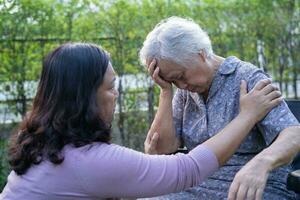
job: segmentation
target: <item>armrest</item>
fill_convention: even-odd
[[[300,169],[298,170],[296,170],[288,174],[287,183],[287,189],[290,190],[294,191],[295,192],[300,194]]]

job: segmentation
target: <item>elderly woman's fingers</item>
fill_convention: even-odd
[[[255,85],[254,89],[257,90],[262,90],[263,88],[271,83],[271,80],[269,79],[265,79],[261,80]]]
[[[149,144],[150,144],[151,138],[153,137],[153,133],[149,132],[148,133],[145,140],[144,145]]]
[[[233,181],[229,189],[228,196],[228,200],[234,200],[236,199],[236,195],[239,189],[239,184],[234,181]]]
[[[165,81],[159,74],[160,68],[158,67],[157,66],[154,70],[154,66],[155,66],[153,62],[149,65],[149,70],[148,68],[149,73],[154,81],[155,83],[159,85],[161,89],[165,90],[169,90],[172,91],[172,83]]]
[[[149,152],[152,154],[157,154],[157,148],[156,150],[159,137],[159,135],[156,131],[153,135],[153,137],[151,139],[150,143]]]
[[[148,72],[152,78],[155,68],[156,64],[156,60],[154,58],[148,66]]]
[[[162,88],[172,88],[172,87],[171,83],[170,83],[166,81],[162,78],[161,77],[159,74],[160,69],[161,68],[157,67],[154,72],[153,75],[153,80]]]
[[[154,132],[150,133],[150,131],[147,135],[146,139],[144,143],[144,149],[145,153],[150,154],[157,154],[157,145],[159,137],[159,134],[156,132]]]
[[[160,89],[167,90],[172,90],[172,84],[164,80],[159,74],[160,69],[159,68],[157,65],[157,62],[154,58],[148,66],[148,72],[156,84],[157,84],[162,88]]]
[[[246,187],[242,184],[241,184],[238,191],[236,196],[236,200],[245,200],[247,193],[248,188]]]
[[[255,198],[256,190],[252,188],[248,188],[246,199],[247,200],[255,200]]]
[[[261,89],[262,93],[266,95],[274,91],[278,91],[279,90],[278,87],[275,86],[271,84],[266,85],[263,89],[262,87],[262,91]]]
[[[160,85],[161,84],[163,84],[163,81],[159,75],[159,70],[161,70],[157,67],[154,71],[153,75],[153,79],[156,80],[154,81]]]
[[[148,133],[144,142],[144,152],[148,154],[150,154],[149,150],[151,139],[153,135],[152,133],[148,132]]]
[[[259,189],[256,191],[256,195],[255,200],[262,200],[263,193],[263,189]]]

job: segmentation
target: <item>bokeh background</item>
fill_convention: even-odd
[[[54,48],[65,42],[92,42],[98,44],[110,52],[113,66],[118,74],[117,85],[120,94],[113,129],[113,142],[142,151],[144,140],[158,104],[158,96],[159,90],[147,76],[147,72],[138,59],[138,53],[147,34],[161,19],[172,16],[178,16],[191,18],[202,26],[211,38],[215,53],[224,57],[232,55],[236,56],[243,60],[251,62],[270,74],[286,98],[298,99],[300,95],[300,83],[298,76],[300,65],[300,0],[150,0],[0,0],[0,192],[5,184],[9,169],[6,152],[9,135],[16,129],[24,114],[30,110],[31,104],[36,91],[43,57]]]

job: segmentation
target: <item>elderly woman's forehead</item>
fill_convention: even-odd
[[[182,72],[182,70],[174,67],[169,66],[171,67],[164,67],[160,68],[162,67],[158,68],[160,69],[159,74],[161,76],[164,78],[169,79],[173,79],[171,78],[175,75],[177,75]]]
[[[184,67],[172,61],[167,60],[163,60],[163,59],[157,62],[159,63],[157,64],[160,69],[165,70],[180,70],[184,68]]]

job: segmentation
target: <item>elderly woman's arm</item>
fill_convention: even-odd
[[[231,185],[228,196],[228,199],[231,200],[238,199],[236,200],[253,199],[258,200],[262,199],[263,191],[265,187],[269,172],[276,168],[286,164],[290,163],[295,156],[300,150],[300,126],[293,126],[285,129],[279,134],[277,138],[269,147],[265,149],[257,155],[242,168],[236,175],[232,184]]]
[[[146,138],[144,145],[145,149],[145,153],[152,154],[166,154],[173,153],[177,150],[180,145],[180,141],[176,136],[175,129],[173,121],[172,100],[172,84],[164,80],[158,75],[159,71],[159,68],[154,69],[156,64],[154,59],[149,65],[148,70],[153,80],[160,86],[161,90],[159,100],[159,104],[158,109],[152,124]]]
[[[269,112],[257,125],[261,133],[262,138],[267,146],[264,150],[259,153],[242,168],[236,175],[229,190],[228,196],[230,200],[235,199],[255,199],[257,200],[262,199],[263,192],[268,178],[269,172],[276,168],[289,163],[300,149],[300,138],[299,123],[288,107],[286,103],[283,102]],[[261,80],[268,78],[270,76],[258,70],[250,76],[246,77],[249,89],[253,88],[255,84]]]

